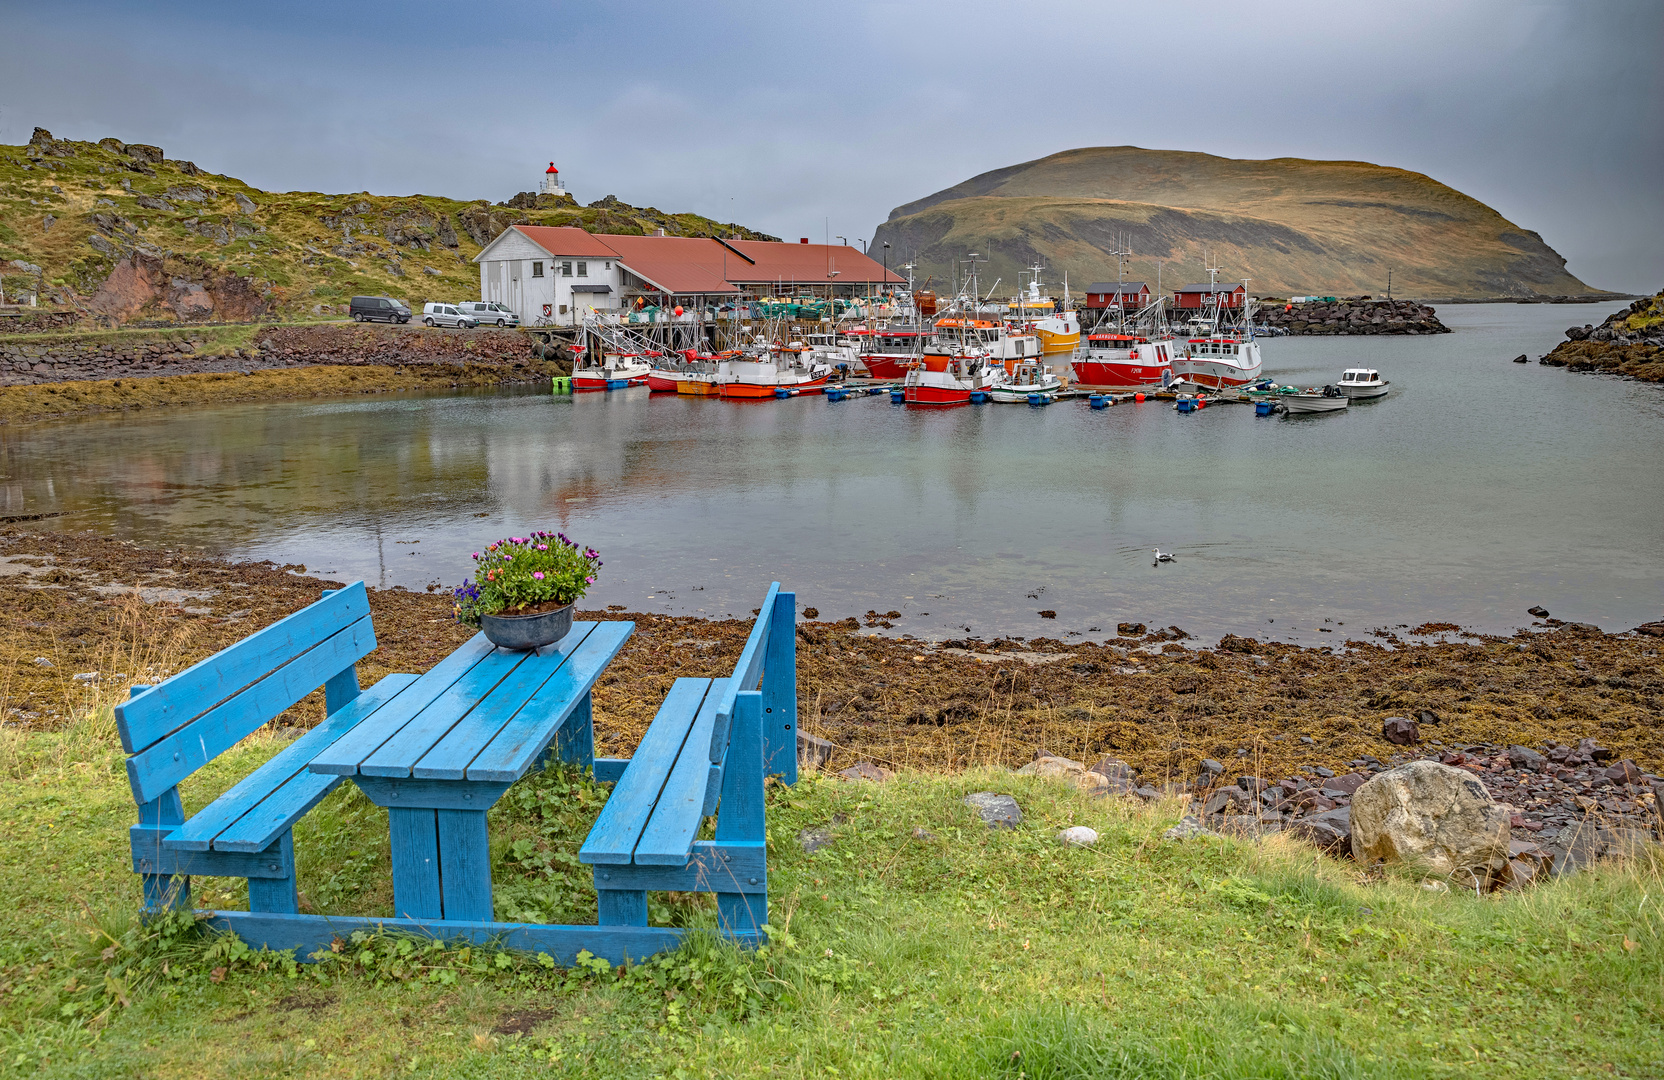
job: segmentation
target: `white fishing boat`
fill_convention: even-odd
[[[986,392],[990,401],[1002,403],[1027,403],[1031,394],[1055,394],[1063,388],[1062,379],[1037,359],[1016,363],[1014,370],[1007,372],[1002,365],[995,365],[993,381]]]
[[[1346,370],[1337,386],[1346,397],[1353,400],[1378,398],[1387,395],[1391,383],[1381,378],[1377,370],[1360,368]]]
[[[1242,308],[1235,312],[1227,310],[1226,295],[1213,288],[1218,269],[1209,266],[1210,284],[1203,316],[1190,322],[1192,335],[1185,344],[1183,355],[1174,359],[1173,375],[1215,389],[1245,386],[1258,380],[1264,369],[1258,343],[1253,339],[1253,300],[1245,295]]]
[[[1327,385],[1320,389],[1309,389],[1297,394],[1279,396],[1278,401],[1289,414],[1304,414],[1334,412],[1347,409],[1350,399],[1334,385]]]

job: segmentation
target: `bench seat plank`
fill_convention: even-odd
[[[131,754],[146,749],[212,707],[223,702],[309,651],[315,644],[370,616],[365,585],[358,581],[293,614],[177,674],[141,696],[116,707],[115,717],[124,750]],[[339,665],[328,671],[309,691],[347,665]]]
[[[686,743],[687,737],[714,682],[709,679],[677,678],[662,703],[624,773],[615,786],[579,852],[580,861],[595,864],[630,864],[638,841],[670,772]]]
[[[635,849],[633,862],[640,865],[682,866],[687,863],[705,811],[707,792],[713,770],[703,750],[709,743],[718,705],[729,679],[716,679],[703,703],[655,805]]]
[[[459,722],[461,717],[527,660],[530,652],[495,649],[470,668],[360,764],[358,770],[362,776],[409,777],[416,762]]]
[[[251,732],[318,689],[324,682],[374,649],[376,640],[368,615],[346,627],[291,662],[197,717],[193,722],[127,759],[126,765],[135,801],[141,803],[154,799],[245,738]],[[164,684],[130,700],[134,706],[168,688]]]
[[[527,773],[569,717],[586,700],[591,689],[634,632],[635,623],[627,621],[611,621],[595,624],[580,650],[551,677],[525,706],[510,719],[467,768],[468,781],[514,782]]]
[[[591,635],[596,623],[578,623],[563,640],[535,651],[536,661],[522,664],[495,689],[487,700],[467,714],[415,762],[411,775],[419,779],[461,780],[466,778],[469,766],[507,723],[512,720],[556,673],[563,668]]]
[[[360,764],[380,747],[397,725],[421,712],[428,704],[495,648],[479,633],[423,675],[382,713],[376,724],[359,726],[319,753],[310,765],[311,770],[319,773],[348,776],[356,773]]]
[[[407,674],[390,674],[302,736],[186,821],[163,845],[181,851],[225,850],[230,851],[260,851],[339,781],[308,772],[307,765],[315,755],[376,711],[393,700],[419,677]],[[276,793],[309,776],[325,785],[311,802],[296,809],[292,805],[266,807]],[[234,846],[213,842],[234,825],[238,834]],[[244,827],[242,819],[257,816],[267,825]],[[264,840],[255,843],[252,833],[264,835]],[[289,797],[300,793],[298,787]]]

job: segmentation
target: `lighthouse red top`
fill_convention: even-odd
[[[548,169],[546,170],[546,174],[557,174],[559,170],[555,167],[553,162],[550,162]]]

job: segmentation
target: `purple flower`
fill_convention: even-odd
[[[535,571],[532,575],[534,579],[539,581],[544,580],[545,576],[543,572],[539,571]]]
[[[589,576],[585,578],[586,584],[593,584],[596,580],[594,576]]]
[[[541,551],[548,551],[548,544],[539,544],[537,548]]]

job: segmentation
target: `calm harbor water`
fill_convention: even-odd
[[[1517,353],[1546,353],[1566,326],[1601,321],[1606,306],[1451,305],[1439,312],[1454,334],[1422,338],[1269,339],[1262,344],[1268,376],[1302,385],[1335,380],[1345,365],[1377,366],[1394,386],[1390,397],[1331,416],[1257,418],[1247,406],[1221,406],[1184,417],[1156,402],[1092,412],[1084,403],[973,406],[934,414],[893,406],[884,398],[737,403],[626,391],[567,400],[516,391],[192,408],[0,428],[0,513],[62,513],[43,527],[94,530],[128,539],[306,565],[312,573],[384,587],[453,586],[469,572],[469,552],[500,536],[554,527],[600,549],[607,565],[588,603],[667,613],[747,616],[770,580],[780,579],[825,618],[896,609],[895,632],[936,638],[980,634],[1110,637],[1121,620],[1321,644],[1378,627],[1439,621],[1495,632],[1529,623],[1528,605],[1616,630],[1664,615],[1664,387],[1508,362]],[[1179,554],[1176,563],[1152,566],[1153,547]]]

